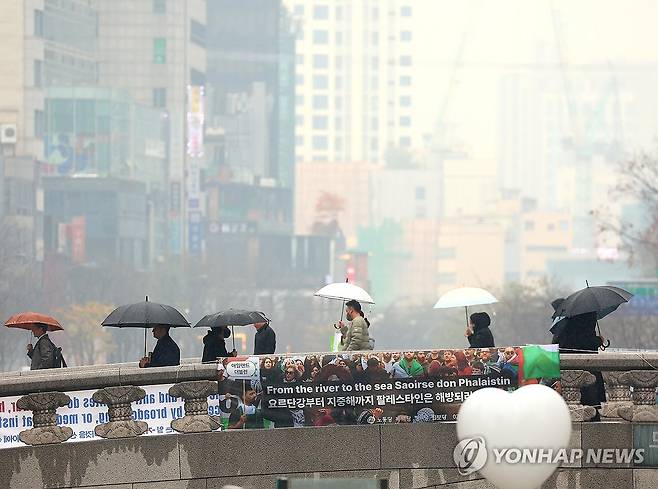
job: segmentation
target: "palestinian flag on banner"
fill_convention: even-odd
[[[560,357],[557,343],[550,345],[528,345],[521,348],[522,353],[519,363],[519,381],[525,380],[547,378],[553,379],[560,377]]]

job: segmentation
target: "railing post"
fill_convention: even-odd
[[[561,370],[561,382],[562,396],[566,402],[569,408],[572,420],[575,422],[581,422],[588,421],[596,415],[596,409],[592,406],[585,406],[581,404],[581,388],[594,383],[596,379],[592,373],[582,370]]]
[[[143,399],[146,394],[143,388],[135,386],[117,386],[115,387],[106,387],[95,392],[92,397],[94,401],[108,406],[108,413],[109,421],[95,427],[95,432],[99,437],[106,438],[126,438],[140,436],[148,430],[148,423],[134,420],[132,416],[132,409],[131,402]]]
[[[658,371],[654,370],[634,370],[622,373],[620,380],[628,384],[633,387],[632,398],[632,405],[624,407],[618,409],[619,415],[624,419],[631,422],[649,422],[654,423],[658,422],[658,406],[656,406],[656,388],[658,385]]]
[[[199,381],[190,381],[178,383],[172,386],[169,390],[169,394],[173,397],[177,398],[182,397],[185,401],[184,406],[185,416],[172,421],[171,426],[175,431],[183,433],[195,433],[215,431],[221,425],[217,418],[208,414],[208,407],[207,396],[217,393],[218,387],[217,382],[206,380]]]
[[[60,392],[46,392],[44,393],[34,393],[25,395],[18,399],[17,406],[19,409],[32,411],[33,415],[33,428],[20,432],[19,439],[24,443],[30,445],[41,445],[61,443],[69,439],[73,434],[73,430],[69,427],[57,425],[57,417],[56,412],[57,408],[67,406],[71,400],[69,396]]]
[[[608,418],[620,419],[618,409],[625,407],[632,406],[631,393],[629,384],[621,380],[621,377],[624,372],[616,371],[607,371],[602,373],[605,383],[607,402],[603,403],[600,416]]]

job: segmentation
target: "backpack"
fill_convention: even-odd
[[[53,354],[53,363],[52,368],[66,368],[67,366],[66,362],[62,354],[62,348],[60,347],[56,347]]]

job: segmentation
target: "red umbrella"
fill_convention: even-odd
[[[31,330],[34,324],[39,323],[47,325],[48,331],[59,331],[64,329],[57,320],[50,316],[43,314],[32,312],[22,312],[12,316],[5,322],[5,326],[12,328],[17,328],[27,330]]]

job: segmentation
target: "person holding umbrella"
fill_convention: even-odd
[[[50,339],[47,333],[48,327],[46,324],[40,323],[36,323],[32,325],[32,334],[37,340],[34,346],[30,343],[27,346],[27,355],[31,360],[30,370],[55,368],[55,356],[57,349],[55,345]]]
[[[609,346],[598,329],[598,320],[615,311],[620,305],[629,301],[634,296],[626,290],[611,286],[591,286],[586,282],[587,287],[570,295],[566,299],[560,298],[555,300],[550,304],[554,307],[553,322],[550,332],[554,335],[552,342],[559,345],[560,353],[590,353],[595,354]],[[600,371],[590,371],[596,378],[595,383],[581,388],[581,404],[597,407],[597,413],[591,421],[600,421],[600,415],[598,410],[606,399],[604,380]]]
[[[170,326],[160,325],[155,325],[152,330],[152,334],[157,340],[154,350],[150,356],[146,356],[141,359],[139,363],[140,368],[152,367],[175,366],[180,365],[180,350],[178,346],[169,334]]]
[[[485,312],[477,312],[470,315],[467,328],[465,334],[469,342],[471,348],[489,348],[495,346],[493,334],[490,329],[491,319],[489,315]]]
[[[369,324],[368,320],[363,316],[361,305],[357,300],[351,300],[346,303],[345,315],[350,322],[349,326],[345,325],[342,320],[338,324],[337,329],[340,329],[342,336],[340,346],[341,351],[357,351],[370,350]]]
[[[204,346],[203,350],[202,359],[202,363],[213,362],[218,358],[222,357],[236,356],[237,352],[233,350],[230,355],[226,348],[225,339],[226,338],[230,337],[231,333],[228,327],[224,326],[220,326],[216,327],[211,327],[206,335],[203,339]]]
[[[30,342],[27,346],[27,355],[31,360],[30,370],[66,367],[66,363],[63,358],[61,351],[50,339],[47,333],[49,331],[53,332],[63,330],[61,324],[53,317],[43,314],[32,312],[23,312],[12,316],[5,322],[5,326],[11,328],[23,329],[31,332],[33,336],[38,339],[34,346]]]

